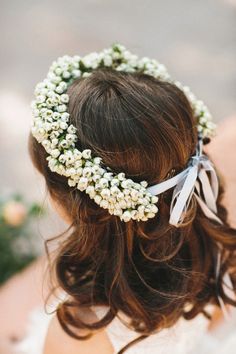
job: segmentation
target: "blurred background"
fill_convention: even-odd
[[[189,86],[195,95],[207,104],[216,122],[232,116],[236,122],[236,0],[144,0],[118,0],[56,0],[23,0],[19,1],[7,0],[0,0],[0,36],[1,40],[0,73],[0,238],[6,240],[6,235],[13,238],[19,235],[31,235],[35,242],[38,254],[43,248],[43,240],[56,234],[65,228],[63,224],[49,206],[43,181],[33,167],[28,156],[27,142],[31,119],[30,105],[35,85],[44,78],[52,61],[64,54],[83,56],[92,51],[99,51],[115,42],[119,42],[136,54],[155,58],[166,66],[172,77]],[[42,218],[35,220],[37,213],[41,215],[40,206],[47,211]],[[32,235],[26,225],[33,218],[34,220]],[[1,318],[5,317],[3,299],[1,301]],[[14,246],[17,251],[23,246],[18,242]],[[225,164],[232,165],[226,153]],[[231,174],[236,177],[236,169]],[[1,213],[5,213],[5,219],[1,217]],[[224,142],[218,140],[218,146]],[[5,257],[5,266],[9,261]],[[24,307],[21,300],[22,313]]]

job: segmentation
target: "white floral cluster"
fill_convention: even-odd
[[[214,135],[216,127],[215,123],[212,121],[212,117],[207,107],[204,103],[203,101],[197,99],[195,95],[191,92],[189,87],[188,86],[184,86],[178,81],[174,81],[175,85],[181,89],[185,94],[189,101],[192,107],[194,115],[197,119],[198,125],[198,131],[201,135],[203,138],[208,137],[210,137]]]
[[[115,174],[104,168],[100,157],[93,157],[90,149],[79,151],[76,147],[77,140],[76,129],[70,122],[70,116],[67,110],[69,97],[66,92],[69,85],[77,78],[90,76],[95,68],[110,67],[118,71],[133,72],[141,72],[166,81],[172,81],[164,65],[160,64],[155,60],[144,57],[140,59],[131,53],[123,46],[116,44],[109,49],[105,49],[100,53],[91,53],[82,58],[78,56],[64,56],[53,62],[46,79],[35,87],[35,99],[32,103],[33,116],[32,133],[39,143],[41,143],[49,155],[47,159],[50,170],[67,177],[69,185],[87,193],[100,207],[108,210],[110,214],[119,216],[123,221],[127,222],[131,220],[144,221],[154,217],[158,211],[157,205],[158,198],[150,194],[147,189],[147,181],[138,183],[126,178],[124,173]],[[199,123],[199,130],[205,136],[211,135],[214,127],[209,113],[202,101],[198,101],[188,88],[176,82],[184,91],[190,100]]]

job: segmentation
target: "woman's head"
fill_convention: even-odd
[[[226,263],[220,274],[220,280],[231,261],[230,254],[235,248],[235,231],[226,226],[217,225],[204,216],[193,198],[185,221],[179,229],[169,225],[169,214],[172,190],[162,194],[158,203],[159,211],[154,218],[145,222],[132,221],[125,223],[93,202],[87,194],[69,186],[66,178],[50,171],[47,164],[44,148],[31,135],[30,140],[30,152],[35,165],[45,178],[46,184],[51,196],[63,209],[71,221],[72,226],[69,234],[62,244],[55,261],[59,285],[72,297],[58,309],[58,316],[65,329],[69,332],[84,326],[76,312],[77,306],[108,305],[108,313],[101,321],[87,327],[96,329],[109,323],[120,309],[131,319],[130,325],[144,334],[174,324],[181,315],[193,317],[203,309],[208,302],[217,302],[217,289],[223,293],[222,283],[217,285],[214,270],[218,242],[228,249]],[[145,180],[151,185],[164,180],[184,169],[190,158],[195,152],[197,141],[197,124],[189,102],[183,92],[173,84],[159,80],[145,74],[120,72],[110,69],[97,69],[88,77],[75,80],[68,90],[70,99],[68,108],[72,125],[77,127],[78,141],[77,146],[79,150],[90,149],[95,156],[101,157],[104,164],[116,173],[122,172],[137,182]],[[221,195],[218,201],[219,212],[224,222],[226,217],[225,210],[220,204]]]
[[[76,80],[67,90],[70,97],[68,110],[71,118],[71,123],[76,126],[79,140],[77,146],[79,150],[91,149],[94,156],[98,156],[102,158],[104,164],[116,173],[123,172],[129,177],[138,182],[144,179],[151,185],[163,180],[171,173],[183,169],[190,157],[195,151],[197,139],[197,123],[193,116],[192,110],[188,101],[182,91],[172,84],[158,80],[144,74],[130,74],[109,69],[101,69],[95,71],[90,77]],[[40,164],[39,169],[42,167],[47,169],[47,163],[43,149],[39,152],[39,148],[36,143],[36,149],[41,157],[39,162],[38,155],[35,160],[36,166]],[[54,193],[55,189],[49,187],[49,191]],[[50,182],[51,178],[45,180]]]

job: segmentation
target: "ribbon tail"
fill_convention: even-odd
[[[187,176],[180,192],[175,190],[174,190],[171,204],[173,205],[176,198],[176,201],[174,207],[171,207],[171,210],[169,222],[170,224],[175,226],[178,227],[181,220],[181,215],[182,217],[183,212],[187,210],[187,206],[186,205],[188,200],[190,200],[193,193],[198,173],[198,169],[197,165],[195,165],[190,168]],[[178,195],[175,194],[178,193]]]
[[[221,219],[210,209],[209,208],[199,196],[195,193],[194,194],[202,210],[207,217],[216,221],[221,224],[223,224]]]
[[[158,195],[173,187],[177,185],[184,179],[185,179],[187,174],[188,174],[189,168],[181,172],[177,175],[169,179],[157,184],[152,186],[147,189],[152,195]]]
[[[217,213],[217,207],[216,203],[217,195],[216,197],[213,191],[213,186],[211,185],[205,169],[201,169],[198,177],[201,183],[203,195],[205,200],[206,204],[212,212]]]

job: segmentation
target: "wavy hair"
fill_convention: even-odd
[[[122,313],[130,320],[124,323],[141,335],[118,353],[123,353],[129,346],[155,332],[174,325],[180,317],[190,320],[202,312],[207,316],[206,305],[211,304],[219,305],[218,294],[226,303],[236,306],[236,302],[228,296],[223,285],[224,273],[229,272],[234,285],[235,268],[236,230],[231,228],[227,222],[227,212],[222,204],[223,188],[221,182],[219,196],[217,201],[218,215],[223,221],[222,225],[206,217],[193,196],[183,224],[178,229],[168,223],[172,190],[167,191],[161,195],[158,203],[159,211],[155,217],[145,222],[132,221],[125,223],[98,206],[83,192],[69,187],[66,178],[50,171],[48,167],[44,148],[30,135],[29,145],[31,156],[35,166],[44,176],[48,190],[53,199],[57,201],[71,220],[71,225],[67,237],[63,239],[57,252],[54,263],[58,284],[69,295],[68,299],[57,308],[57,316],[64,330],[73,337],[86,339],[96,330],[107,326],[114,318]],[[79,141],[77,148],[82,149],[89,148],[95,156],[101,156],[104,164],[116,172],[124,172],[129,177],[138,182],[145,180],[151,185],[158,183],[183,170],[191,156],[195,151],[197,140],[197,124],[190,104],[183,92],[173,84],[161,81],[145,74],[120,72],[110,69],[97,69],[89,77],[76,80],[68,89],[70,119],[77,129]],[[93,323],[86,323],[80,318],[78,308],[105,305],[108,310],[104,317]],[[216,277],[216,259],[219,246],[222,251],[222,260],[218,279]],[[88,329],[91,333],[86,336],[78,336],[77,329]]]

